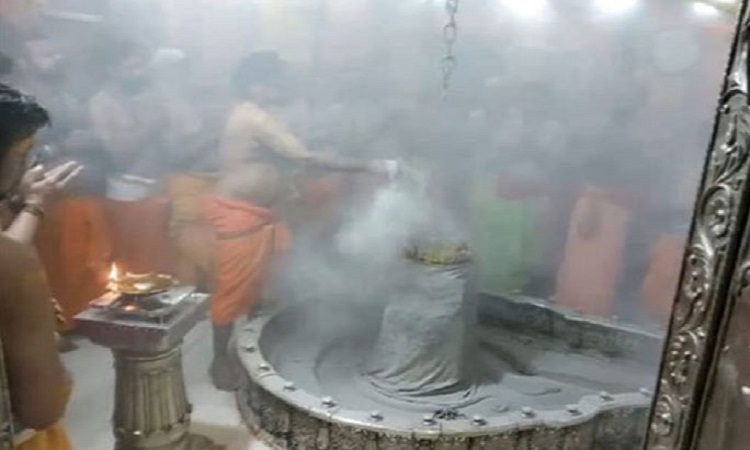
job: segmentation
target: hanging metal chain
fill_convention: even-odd
[[[443,29],[443,37],[446,49],[446,53],[442,60],[443,86],[443,95],[446,95],[454,71],[456,66],[456,58],[454,54],[454,48],[458,35],[458,26],[456,21],[459,5],[459,0],[446,0],[445,8],[449,18],[448,22]]]

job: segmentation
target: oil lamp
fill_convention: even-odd
[[[125,272],[121,266],[113,263],[109,271],[106,293],[89,303],[91,307],[77,316],[76,321],[80,333],[96,343],[112,350],[115,362],[116,378],[113,429],[118,448],[133,450],[173,449],[178,450],[217,450],[217,446],[207,438],[190,433],[190,406],[185,389],[181,358],[181,344],[184,337],[201,319],[207,295],[196,293],[194,287],[178,285],[177,281],[169,275],[156,273],[136,274]]]

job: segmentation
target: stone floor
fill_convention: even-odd
[[[114,380],[113,363],[110,352],[81,339],[79,350],[64,355],[65,362],[75,382],[75,389],[65,420],[75,450],[106,450],[114,448],[110,421],[113,405]],[[187,336],[184,345],[184,368],[190,399],[194,406],[193,419],[194,431],[208,436],[218,443],[227,445],[227,450],[269,450],[251,437],[242,423],[236,408],[233,394],[217,391],[210,383],[207,372],[211,351],[211,334],[209,325],[204,321]]]

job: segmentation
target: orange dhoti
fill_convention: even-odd
[[[291,237],[287,226],[276,217],[269,209],[253,205],[247,202],[214,196],[207,201],[206,214],[216,233],[215,262],[215,290],[211,300],[210,313],[212,323],[217,326],[229,325],[248,313],[260,297],[270,274],[270,270],[275,256],[289,248]]]
[[[621,203],[603,191],[592,187],[586,187],[573,209],[564,258],[558,274],[555,298],[557,303],[587,314],[606,316],[613,314],[617,286],[621,275],[628,222],[631,214]]]
[[[182,283],[199,286],[203,283],[209,283],[213,281],[213,254],[215,246],[215,237],[213,228],[205,219],[203,208],[209,195],[213,192],[217,177],[212,174],[186,173],[171,175],[167,183],[167,188],[171,203],[171,212],[170,233],[175,254],[175,274]]]
[[[679,281],[681,266],[686,243],[686,235],[681,233],[665,234],[658,238],[652,248],[648,269],[641,288],[641,298],[644,304],[644,308],[648,313],[665,322],[669,320]]]
[[[73,327],[73,317],[87,308],[89,302],[106,291],[107,277],[112,255],[112,240],[104,213],[103,202],[98,198],[65,198],[52,207],[37,233],[36,242],[40,257],[45,267],[52,292],[62,308],[65,320],[65,330]]]
[[[72,450],[72,446],[69,441],[67,433],[62,425],[58,424],[45,430],[37,431],[30,437],[21,441],[21,443],[16,446],[16,450]]]
[[[108,199],[106,205],[106,213],[113,240],[113,259],[123,271],[134,273],[172,273],[171,256],[172,252],[169,237],[170,204],[168,199],[160,197],[153,197],[139,200],[125,201]]]

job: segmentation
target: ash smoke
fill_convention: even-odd
[[[398,274],[400,265],[403,261],[405,248],[419,230],[424,228],[426,218],[430,217],[433,207],[423,193],[400,184],[390,184],[377,192],[371,202],[352,211],[347,221],[334,238],[333,244],[325,250],[304,240],[296,244],[292,253],[286,257],[276,279],[277,289],[284,291],[284,297],[301,301],[331,300],[354,301],[372,301],[377,294],[392,285]]]
[[[302,240],[288,257],[277,281],[293,299],[347,299],[352,302],[359,297],[367,301],[377,294],[408,280],[402,280],[404,275],[405,252],[410,246],[426,240],[439,239],[464,242],[466,234],[458,224],[454,213],[438,203],[430,196],[426,173],[418,168],[405,166],[399,179],[377,190],[371,200],[350,211],[331,244],[323,248]]]
[[[366,210],[352,216],[351,220],[346,224],[336,238],[335,247],[342,256],[348,259],[359,260],[378,267],[382,267],[393,261],[401,255],[410,238],[431,213],[430,204],[424,195],[395,184],[378,191],[371,205]]]
[[[655,0],[627,13],[605,14],[592,2],[551,1],[539,22],[500,1],[462,2],[454,51],[457,63],[443,99],[441,61],[448,51],[442,32],[447,20],[442,2],[390,0],[226,1],[215,4],[201,0],[51,0],[29,6],[27,13],[0,8],[0,55],[7,55],[2,79],[36,96],[51,112],[55,126],[42,141],[88,167],[80,183],[85,192],[104,197],[108,178],[124,173],[166,181],[173,174],[216,171],[226,119],[236,102],[230,74],[250,52],[276,50],[289,67],[278,96],[296,109],[283,114],[270,110],[310,148],[324,141],[334,152],[354,159],[419,158],[441,167],[441,177],[455,192],[447,199],[454,217],[472,222],[469,237],[483,273],[481,285],[506,294],[518,288],[540,298],[555,296],[555,281],[564,255],[573,204],[585,185],[639,200],[627,206],[633,214],[617,296],[620,317],[642,318],[640,292],[654,241],[663,235],[685,233],[712,125],[713,111],[734,26],[733,14],[696,15],[689,2]],[[284,262],[289,271],[278,271],[298,297],[349,295],[390,276],[408,238],[432,232],[432,225],[451,223],[431,210],[422,192],[400,185],[383,188],[370,203],[352,209],[338,235],[324,249],[301,242]],[[101,92],[117,93],[120,118],[111,122],[133,125],[118,134],[99,130],[90,109]],[[543,199],[500,198],[495,187],[498,181],[539,186]],[[138,158],[123,158],[119,149],[141,133],[143,139],[132,147]],[[524,202],[546,205],[538,212],[517,207]],[[135,44],[132,53],[124,59],[122,41]],[[123,142],[108,142],[117,134]]]

